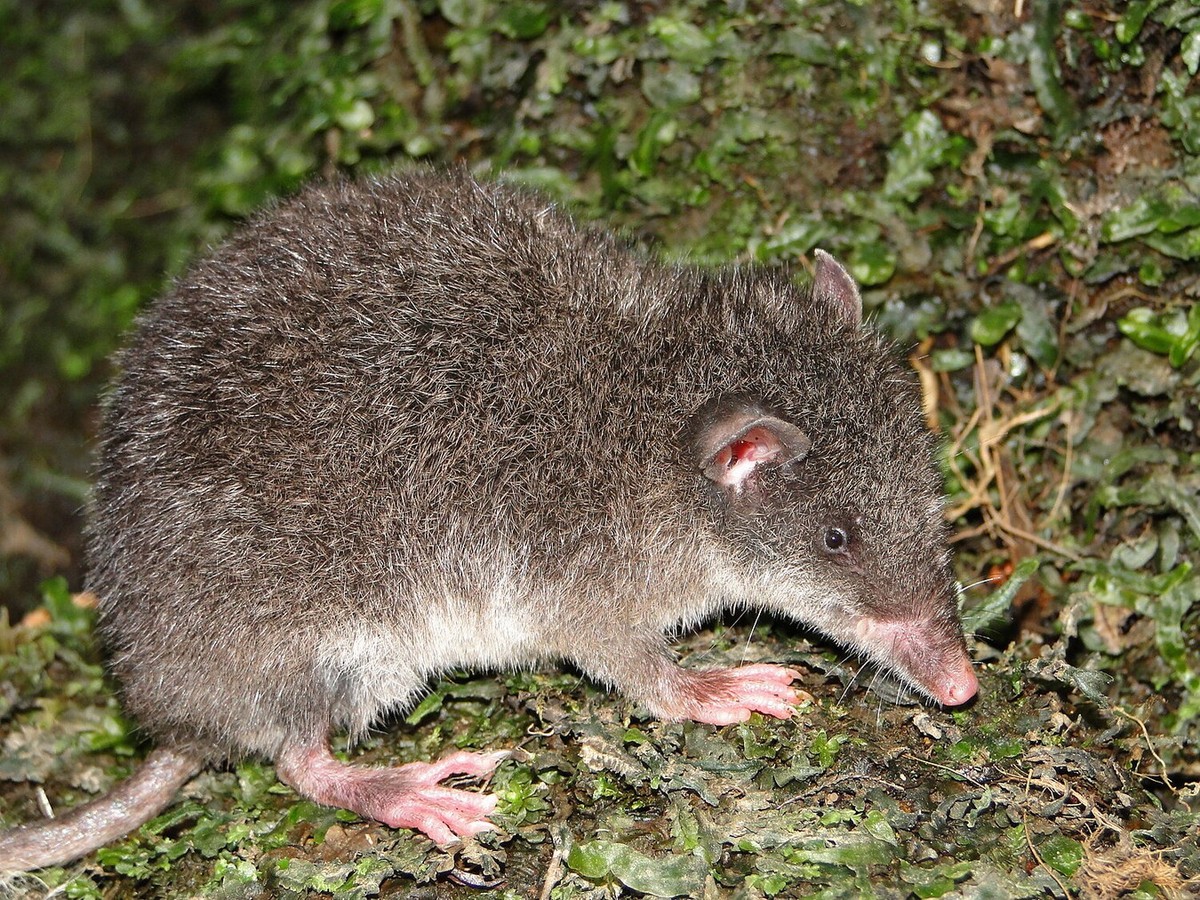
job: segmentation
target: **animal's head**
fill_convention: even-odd
[[[732,560],[748,602],[800,620],[854,649],[943,705],[960,705],[978,690],[961,630],[942,514],[942,493],[932,438],[924,424],[916,382],[879,338],[862,326],[860,293],[846,270],[820,251],[809,303],[822,306],[817,324],[796,329],[794,343],[754,390],[718,396],[698,416],[689,434],[699,485],[719,541]]]

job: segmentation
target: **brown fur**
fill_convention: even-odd
[[[458,174],[424,173],[317,185],[262,215],[198,265],[142,317],[120,362],[123,372],[108,402],[89,533],[90,587],[101,599],[100,627],[129,711],[160,744],[207,761],[249,752],[271,757],[343,726],[360,731],[388,710],[410,702],[430,676],[451,666],[516,666],[563,658],[667,717],[684,717],[712,686],[675,666],[664,635],[734,605],[761,608],[807,623],[857,648],[937,698],[940,678],[970,679],[941,524],[939,482],[913,381],[877,336],[859,325],[858,291],[832,259],[810,293],[775,274],[735,269],[714,272],[644,261],[606,233],[582,229],[539,197]],[[742,421],[782,422],[796,451],[758,468],[736,491],[705,476],[715,435]],[[863,638],[863,619],[902,623],[920,636],[921,654],[899,654]],[[831,526],[845,530],[851,545],[835,554],[821,544]]]

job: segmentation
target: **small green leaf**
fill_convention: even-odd
[[[328,12],[330,28],[336,30],[347,30],[365,25],[378,14],[381,6],[380,0],[338,0],[329,6]]]
[[[985,633],[1006,621],[1014,597],[1023,584],[1039,570],[1040,562],[1035,558],[1029,558],[1022,561],[1016,565],[1008,579],[1000,589],[994,592],[980,604],[964,611],[962,615],[963,628],[969,634]]]
[[[659,16],[652,20],[647,27],[648,32],[662,42],[670,58],[694,66],[704,66],[713,58],[713,42],[699,27],[681,19],[664,16]]]
[[[898,851],[897,845],[890,841],[876,839],[865,832],[857,830],[851,833],[830,830],[824,834],[801,840],[798,846],[786,847],[785,853],[790,862],[806,864],[817,864],[823,866],[845,867],[853,871],[864,872],[872,867],[892,864]]]
[[[1168,353],[1174,341],[1174,337],[1159,325],[1159,319],[1151,309],[1139,307],[1131,310],[1117,322],[1118,329],[1139,347],[1155,353],[1164,354]]]
[[[1134,40],[1141,31],[1147,17],[1163,0],[1136,0],[1129,3],[1123,16],[1117,21],[1114,31],[1118,41],[1124,44],[1128,44]]]
[[[335,117],[338,125],[350,131],[360,131],[370,127],[375,121],[374,111],[366,100],[359,98],[337,112]]]
[[[932,351],[930,355],[931,365],[935,372],[947,372],[958,371],[969,367],[975,363],[975,355],[969,351],[957,348],[947,348]]]
[[[810,743],[810,751],[815,754],[821,766],[827,768],[833,764],[846,740],[846,735],[838,735],[831,738],[822,728],[812,739]]]
[[[651,742],[651,738],[642,730],[631,725],[623,734],[622,739],[625,742],[640,746]]]
[[[638,174],[644,177],[653,173],[662,150],[676,139],[678,124],[672,115],[664,111],[660,110],[653,113],[647,123],[638,134],[637,143],[629,159],[631,167]]]
[[[1184,39],[1181,46],[1181,56],[1190,74],[1194,76],[1200,68],[1200,29],[1189,33]]]
[[[902,860],[900,866],[901,877],[904,882],[912,886],[912,894],[923,900],[942,897],[955,889],[957,883],[968,876],[977,862],[959,862],[928,868],[914,866]]]
[[[1162,285],[1166,279],[1166,275],[1162,267],[1152,260],[1148,260],[1140,265],[1138,269],[1138,278],[1141,283],[1149,287],[1158,287]]]
[[[61,576],[55,576],[42,582],[41,587],[43,605],[51,615],[51,626],[53,630],[76,634],[84,634],[91,628],[94,616],[91,608],[75,603],[66,579]]]
[[[889,247],[882,243],[877,242],[864,245],[850,259],[850,270],[855,279],[863,286],[872,286],[886,283],[893,276],[896,266],[896,257]]]
[[[85,733],[86,745],[90,752],[97,752],[109,750],[121,750],[125,756],[133,753],[134,747],[131,737],[133,730],[128,723],[118,716],[114,715],[105,715],[96,724],[94,728]]]
[[[1074,875],[1082,863],[1084,856],[1084,848],[1080,843],[1060,834],[1053,834],[1038,843],[1038,851],[1042,861],[1063,875],[1070,876]]]
[[[1105,708],[1111,704],[1106,692],[1113,682],[1113,676],[1103,672],[1078,668],[1060,660],[1048,659],[1037,659],[1030,662],[1027,669],[1029,676],[1053,683],[1065,685],[1078,691],[1098,706]]]
[[[901,137],[888,152],[888,169],[883,188],[883,194],[887,199],[913,203],[923,190],[933,182],[932,171],[941,165],[950,146],[950,139],[941,121],[932,111],[927,109],[906,119]]]
[[[1157,197],[1141,196],[1131,203],[1108,211],[1101,219],[1100,237],[1103,242],[1110,243],[1149,233],[1155,230],[1168,209],[1167,204]]]
[[[1071,96],[1063,86],[1057,52],[1061,23],[1061,0],[1045,0],[1035,6],[1036,23],[1034,39],[1029,48],[1029,63],[1030,79],[1039,104],[1056,126],[1058,136],[1065,136],[1075,133],[1079,113]]]
[[[759,735],[754,728],[747,724],[742,724],[736,727],[743,744],[743,753],[747,759],[770,759],[778,755],[779,747],[777,743],[770,739],[769,735],[764,738]]]
[[[424,719],[441,708],[446,696],[446,692],[438,690],[430,693],[406,716],[405,722],[410,725],[417,725]]]
[[[859,827],[876,840],[899,847],[899,839],[894,829],[883,812],[879,810],[872,810],[864,818]]]
[[[1156,232],[1145,236],[1144,240],[1147,245],[1165,255],[1184,260],[1195,260],[1200,259],[1200,228],[1190,228],[1178,232],[1166,234]]]
[[[1187,330],[1178,337],[1175,344],[1168,353],[1169,362],[1174,367],[1179,368],[1192,356],[1200,342],[1200,302],[1192,306],[1187,317]]]
[[[501,3],[501,10],[495,22],[495,29],[506,36],[518,40],[528,40],[538,37],[545,32],[553,18],[551,10],[542,4],[530,3]]]
[[[1172,366],[1177,368],[1183,365],[1194,353],[1200,342],[1200,304],[1194,304],[1185,316],[1180,311],[1164,316],[1142,306],[1131,310],[1117,322],[1118,329],[1136,345],[1151,352],[1167,356]]]
[[[1059,345],[1057,325],[1051,318],[1047,303],[1041,298],[1021,301],[1021,319],[1016,325],[1016,333],[1024,350],[1045,370],[1050,370],[1057,364],[1059,357]]]
[[[820,216],[800,214],[789,219],[778,231],[756,248],[755,255],[758,261],[764,261],[781,258],[793,258],[808,252],[828,238],[830,231],[829,222]]]
[[[804,30],[798,26],[794,26],[779,34],[772,45],[771,53],[793,57],[807,65],[830,66],[837,62],[836,54],[830,47],[826,39],[820,34]]]
[[[657,108],[673,109],[697,101],[701,95],[701,87],[699,79],[685,67],[677,62],[672,61],[662,65],[649,64],[645,69],[641,86],[642,91],[648,101]]]
[[[481,24],[488,11],[487,4],[480,0],[439,0],[438,6],[443,16],[454,25],[463,28],[475,27]]]
[[[698,856],[670,856],[655,858],[644,855],[624,844],[601,840],[573,845],[566,858],[566,864],[572,870],[590,880],[599,881],[614,878],[629,889],[655,897],[697,896],[701,893],[707,874],[707,867]]]
[[[997,306],[984,310],[970,325],[970,336],[975,343],[988,348],[998,343],[1015,327],[1022,317],[1022,309],[1019,303],[1012,301],[1005,301]]]

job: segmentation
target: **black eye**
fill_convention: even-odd
[[[844,529],[837,527],[831,527],[826,530],[824,534],[824,545],[826,550],[831,553],[839,553],[847,551],[850,540],[848,533]]]

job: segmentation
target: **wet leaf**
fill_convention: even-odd
[[[701,96],[700,80],[683,65],[673,61],[664,64],[649,64],[644,72],[641,84],[642,91],[646,98],[653,106],[663,109],[672,109],[696,102]]]
[[[935,350],[930,354],[931,366],[935,372],[948,372],[959,371],[975,364],[975,355],[969,351],[957,348]]]
[[[1147,195],[1140,196],[1127,205],[1118,207],[1104,214],[1101,220],[1101,239],[1107,242],[1116,242],[1157,231],[1165,233],[1177,232],[1200,225],[1200,207],[1190,190],[1181,185],[1171,185]]]
[[[1200,228],[1192,228],[1167,234],[1156,232],[1145,236],[1144,240],[1147,245],[1163,254],[1174,258],[1186,260],[1194,260],[1200,258]]]
[[[1175,673],[1176,679],[1186,690],[1185,699],[1177,713],[1181,727],[1200,712],[1200,673],[1190,668],[1196,651],[1194,635],[1185,635],[1182,623],[1193,606],[1200,604],[1200,576],[1191,575],[1191,566],[1185,562],[1171,572],[1173,584],[1153,602],[1156,642],[1161,656]]]
[[[1084,858],[1084,849],[1083,845],[1063,835],[1051,835],[1042,840],[1038,841],[1038,853],[1043,861],[1060,873],[1069,877],[1075,874],[1078,870]]]
[[[816,756],[817,760],[822,767],[827,768],[833,764],[840,750],[846,739],[845,735],[835,735],[831,737],[822,729],[813,736],[809,745],[809,750]]]
[[[1013,570],[1001,588],[992,592],[983,602],[964,610],[962,614],[963,629],[969,634],[988,634],[1002,626],[1008,620],[1012,602],[1017,593],[1027,580],[1036,574],[1040,566],[1039,559],[1029,558],[1021,561]]]
[[[700,28],[685,20],[666,16],[658,16],[649,23],[646,31],[661,41],[672,59],[694,66],[703,66],[709,63],[713,57],[714,47],[713,42]]]
[[[1200,126],[1197,119],[1197,114],[1200,110],[1200,100],[1190,88],[1191,77],[1183,73],[1167,70],[1162,75],[1160,83],[1162,91],[1163,104],[1160,119],[1176,139],[1180,141],[1188,153],[1194,155],[1200,152]]]
[[[942,897],[954,890],[956,885],[970,874],[976,864],[969,862],[958,862],[940,866],[928,867],[920,867],[901,861],[901,876],[904,882],[912,887],[912,893],[923,900]]]
[[[1048,0],[1034,8],[1035,24],[1034,38],[1029,47],[1029,60],[1030,78],[1040,106],[1056,124],[1056,133],[1063,136],[1072,134],[1077,127],[1078,109],[1062,82],[1060,65],[1057,56],[1057,49],[1063,3],[1059,0]]]
[[[789,258],[804,255],[828,239],[830,232],[829,224],[817,216],[799,214],[789,219],[787,223],[774,234],[758,245],[755,255],[758,260],[763,261],[775,258]]]
[[[676,138],[678,127],[677,122],[671,114],[658,110],[649,119],[646,125],[639,134],[636,146],[630,157],[630,164],[638,174],[649,175],[653,172],[663,149],[671,144]]]
[[[874,243],[861,247],[850,260],[849,267],[853,276],[862,286],[867,287],[886,283],[895,273],[897,260],[895,254],[883,243]]]
[[[792,26],[778,34],[772,46],[772,52],[793,57],[806,64],[823,66],[832,65],[836,62],[836,55],[827,42],[821,35],[806,30],[798,26]]]
[[[95,610],[93,606],[75,602],[74,596],[68,587],[67,580],[59,575],[42,582],[41,586],[43,607],[50,613],[51,626],[52,630],[59,630],[74,634],[81,634],[91,629],[95,619]]]
[[[695,896],[700,893],[707,874],[707,868],[702,860],[694,856],[670,856],[655,858],[640,853],[627,845],[608,841],[599,840],[572,846],[564,861],[570,869],[593,881],[614,879],[627,888],[655,897]]]
[[[802,862],[844,867],[852,871],[866,873],[871,867],[889,865],[894,860],[897,850],[892,841],[877,839],[861,829],[850,833],[831,831],[814,838],[807,838],[784,849],[784,857],[794,863]]]
[[[1144,307],[1132,309],[1116,323],[1120,331],[1138,346],[1149,351],[1167,356],[1173,367],[1182,366],[1194,353],[1200,342],[1200,304],[1194,304],[1185,315],[1182,311],[1165,316]]]
[[[405,718],[406,723],[410,725],[416,725],[429,716],[439,711],[442,707],[446,698],[446,692],[441,690],[435,690],[427,694]]]
[[[1162,4],[1163,0],[1134,0],[1127,5],[1124,15],[1116,22],[1115,35],[1121,43],[1128,44],[1137,38],[1141,31],[1145,20],[1154,9]]]
[[[950,145],[950,138],[939,118],[932,111],[926,110],[907,118],[901,137],[888,154],[888,168],[883,187],[883,193],[889,199],[907,202],[914,202],[923,190],[933,182],[933,171],[942,164]]]
[[[528,40],[537,37],[543,33],[553,19],[553,14],[550,8],[544,4],[523,2],[506,2],[499,5],[499,14],[494,21],[494,27],[508,37],[520,40]]]
[[[882,811],[872,810],[862,821],[860,829],[875,839],[894,846],[898,846],[899,842],[895,831]]]
[[[743,752],[747,759],[771,759],[777,756],[780,748],[777,742],[772,739],[770,735],[759,735],[757,729],[747,724],[737,725],[737,730],[742,740]]]
[[[1067,686],[1077,691],[1099,706],[1106,708],[1110,705],[1107,690],[1113,681],[1113,677],[1103,672],[1080,669],[1059,660],[1040,659],[1029,662],[1027,672],[1032,677]]]
[[[1184,39],[1181,49],[1181,55],[1189,73],[1194,76],[1200,68],[1200,30],[1189,32]]]
[[[438,4],[442,14],[450,22],[459,27],[471,27],[481,23],[488,10],[487,0],[438,0]]]
[[[1168,354],[1169,361],[1173,367],[1179,368],[1193,356],[1200,341],[1200,303],[1193,304],[1187,315],[1186,328],[1171,348]]]
[[[1044,299],[1023,298],[1020,302],[1021,312],[1020,318],[1015,327],[1022,348],[1045,370],[1052,370],[1059,363],[1059,341],[1057,323],[1051,318],[1050,311]]]
[[[980,313],[971,324],[970,335],[974,342],[984,347],[990,347],[1002,341],[1022,318],[1022,309],[1020,304],[1014,301],[1006,301],[996,306],[989,308]]]

